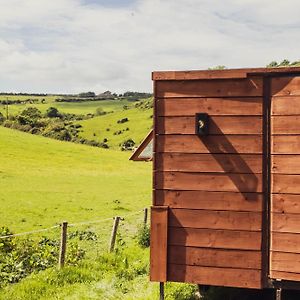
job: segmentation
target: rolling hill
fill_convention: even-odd
[[[116,215],[116,206],[113,201],[119,200],[118,207],[129,212],[147,206],[151,203],[151,164],[143,163],[135,163],[128,160],[130,153],[103,149],[71,143],[58,141],[5,128],[0,127],[0,188],[1,224],[9,227],[14,231],[23,231],[41,228],[53,225],[66,219],[70,222],[82,221],[112,216]]]

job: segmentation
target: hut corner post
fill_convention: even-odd
[[[150,269],[150,280],[155,281],[160,283],[160,300],[164,299],[164,284],[167,280],[167,251],[168,229],[168,206],[151,206],[151,232],[150,255],[151,266]]]

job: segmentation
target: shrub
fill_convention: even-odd
[[[125,141],[119,146],[121,146],[121,150],[124,151],[128,150],[132,151],[135,145],[135,142],[131,139],[129,139]]]
[[[117,123],[120,124],[130,121],[129,120],[128,118],[124,118],[119,120],[118,119]]]
[[[35,125],[36,121],[41,118],[42,115],[40,111],[35,107],[29,107],[25,109],[17,116],[17,121],[22,125]]]
[[[50,118],[60,118],[62,116],[59,112],[57,108],[53,107],[49,107],[46,112],[46,116]]]
[[[44,270],[57,264],[58,260],[59,245],[59,241],[43,237],[39,241],[35,241],[28,239],[16,239],[14,236],[0,240],[0,287],[8,283],[15,283],[19,281],[34,272]],[[68,245],[67,257],[66,261],[68,264],[75,265],[85,256],[85,252],[74,242],[69,242]],[[2,227],[0,230],[0,236],[12,234],[7,227]]]
[[[0,124],[2,124],[5,120],[5,119],[4,115],[0,112]]]
[[[142,247],[142,248],[146,248],[150,246],[150,226],[148,225],[143,225],[139,227],[138,230],[136,237],[138,245]]]

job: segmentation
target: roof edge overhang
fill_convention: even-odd
[[[163,80],[189,80],[212,79],[219,79],[242,78],[246,78],[251,75],[266,75],[292,74],[296,73],[300,74],[300,67],[280,67],[276,68],[253,68],[235,69],[213,70],[202,70],[180,71],[156,71],[152,72],[152,80],[156,81]]]
[[[130,157],[129,160],[136,161],[152,161],[152,158],[148,158],[140,157],[140,155],[146,147],[153,137],[153,128],[147,135],[142,142],[136,149]]]

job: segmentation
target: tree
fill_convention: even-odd
[[[17,118],[18,122],[22,125],[34,125],[37,121],[39,119],[42,117],[41,111],[39,110],[35,107],[29,107],[25,109],[17,116]]]
[[[84,92],[79,94],[79,97],[84,98],[91,98],[96,96],[97,95],[93,92],[89,92],[91,91],[87,92]]]
[[[58,110],[57,108],[53,107],[49,107],[46,112],[46,116],[50,118],[57,118],[61,117],[61,115]]]

